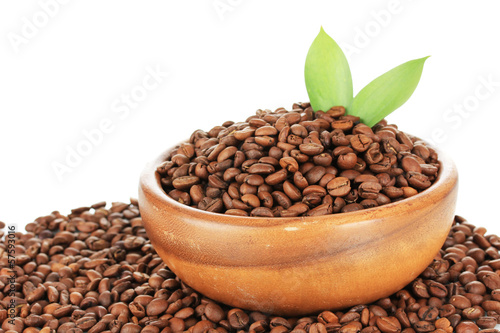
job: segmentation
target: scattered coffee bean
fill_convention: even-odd
[[[487,235],[485,228],[476,228],[458,215],[442,248],[433,261],[420,276],[407,286],[394,294],[370,304],[358,305],[339,311],[326,310],[318,314],[296,318],[288,318],[234,308],[214,302],[185,285],[161,260],[150,243],[143,227],[136,200],[128,204],[116,202],[109,210],[103,205],[75,210],[68,216],[55,212],[37,219],[26,226],[27,234],[15,233],[16,248],[20,255],[30,253],[15,269],[16,281],[14,297],[7,297],[5,291],[0,294],[0,316],[3,332],[49,333],[58,332],[121,332],[174,333],[187,331],[191,333],[295,332],[299,333],[358,332],[406,332],[498,332],[495,328],[500,317],[499,259],[494,259],[500,248],[499,236]],[[80,231],[76,226],[86,222],[97,223],[98,228],[89,233]],[[51,251],[54,246],[54,239],[69,239],[62,253]],[[15,319],[11,321],[7,319],[7,308],[11,299],[16,301]],[[307,204],[297,202],[286,210],[292,212],[306,212]],[[91,250],[93,239],[105,240],[109,244],[101,249]],[[357,176],[348,182],[355,184],[370,182],[374,178]],[[329,196],[323,187],[323,192],[313,187],[304,192],[308,194],[321,193],[321,197]],[[9,262],[4,254],[0,260],[0,269],[4,270]],[[0,284],[8,288],[7,275],[1,275]],[[5,243],[0,243],[0,249],[5,254]],[[253,209],[267,209],[272,216],[272,211],[265,206]],[[313,211],[325,203],[308,210]]]

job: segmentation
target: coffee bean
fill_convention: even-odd
[[[499,290],[490,288],[496,286],[496,264],[476,241],[486,245],[478,235],[484,236],[490,244],[496,243],[495,238],[457,217],[445,243],[434,260],[419,277],[399,292],[368,305],[357,305],[342,312],[323,311],[318,314],[301,318],[278,317],[229,307],[212,301],[188,287],[169,270],[154,251],[144,231],[138,214],[124,213],[137,209],[133,204],[117,205],[113,213],[101,207],[103,214],[99,219],[111,220],[106,230],[99,224],[93,235],[79,231],[75,226],[82,221],[92,222],[95,217],[86,210],[74,217],[59,217],[63,221],[69,221],[66,225],[35,222],[38,231],[16,239],[21,254],[33,242],[44,241],[43,253],[29,258],[36,265],[30,277],[20,270],[16,280],[19,297],[15,298],[20,306],[16,310],[20,316],[13,322],[20,327],[8,327],[7,310],[0,310],[3,330],[37,332],[43,325],[45,331],[100,333],[107,330],[113,332],[182,332],[187,330],[199,332],[224,333],[234,330],[261,332],[431,332],[475,332],[481,329],[493,331],[498,320],[500,311]],[[310,196],[317,196],[319,202],[312,207],[302,202],[291,205],[286,211],[308,215],[322,207],[335,206],[336,200],[317,184],[300,190]],[[70,244],[79,254],[68,256],[50,250],[54,238],[63,231],[62,238],[74,239]],[[109,243],[105,249],[93,251],[87,247],[99,237]],[[349,183],[355,186],[374,179],[369,177],[356,179],[358,175]],[[35,291],[41,293],[36,301],[28,301]],[[454,241],[456,234],[465,236],[461,244]],[[266,209],[270,217],[275,216],[269,207],[259,207],[254,209]],[[264,191],[281,192],[272,187],[263,187]],[[10,298],[4,297],[3,301],[8,302]]]
[[[323,152],[324,148],[324,146],[320,144],[316,143],[303,143],[305,144],[300,144],[299,147],[300,152],[306,155],[311,156],[317,155]]]
[[[298,171],[294,173],[293,178],[294,185],[298,188],[302,190],[308,187],[309,185],[308,181],[307,180],[300,171]]]
[[[331,125],[333,129],[339,129],[343,131],[347,131],[351,129],[353,126],[353,121],[349,119],[343,119],[341,120],[335,120]]]
[[[447,296],[448,292],[447,288],[442,284],[438,282],[434,281],[430,281],[428,285],[428,290],[430,294],[431,295],[436,297],[443,298]]]
[[[120,333],[137,333],[141,332],[142,328],[140,325],[132,323],[125,323],[121,328]]]
[[[161,299],[155,299],[150,303],[148,304],[146,308],[146,312],[148,316],[154,316],[158,315],[162,313],[169,307],[169,303],[164,299],[159,298]]]
[[[263,163],[255,163],[249,167],[248,172],[251,174],[265,174],[263,175],[271,174],[275,172],[275,168],[272,165]]]
[[[405,156],[401,161],[401,165],[405,172],[415,172],[420,173],[423,171],[422,170],[419,163],[416,159],[411,156]]]
[[[486,288],[484,284],[478,281],[471,281],[465,285],[465,290],[470,293],[482,295],[486,293]]]
[[[481,328],[482,329],[494,328],[497,324],[497,319],[494,317],[485,316],[480,318],[476,321],[477,326]]]
[[[326,174],[326,169],[322,166],[314,166],[314,167],[309,170],[309,171],[305,173],[305,177],[306,179],[310,185],[315,184]]]
[[[330,195],[335,196],[344,196],[348,194],[351,189],[350,183],[349,179],[348,179],[344,177],[337,177],[332,180],[327,184],[327,188]]]
[[[10,331],[8,330],[15,332],[22,332],[24,328],[24,324],[22,320],[21,319],[16,317],[10,320],[4,320],[2,326],[1,326],[4,331]]]
[[[479,332],[479,327],[475,324],[473,322],[467,321],[465,321],[458,324],[455,329],[455,332],[460,333],[475,333]]]
[[[413,282],[412,287],[413,292],[417,297],[424,298],[428,298],[430,297],[427,286],[420,280],[417,280]]]
[[[260,206],[260,201],[258,197],[256,195],[252,194],[246,194],[241,197],[241,201],[250,206],[251,207],[255,208]]]
[[[362,205],[358,203],[351,203],[346,205],[342,208],[341,212],[345,213],[357,211],[364,209],[363,205]]]
[[[175,312],[174,317],[179,318],[185,320],[193,315],[195,311],[194,310],[193,308],[187,307],[185,308],[184,308]]]
[[[287,172],[285,169],[281,169],[281,170],[271,174],[265,178],[265,183],[272,186],[272,185],[276,185],[284,181],[287,177]]]
[[[439,313],[438,309],[436,307],[432,306],[423,306],[425,307],[421,307],[418,311],[418,315],[421,320],[428,321],[432,321],[436,319],[438,317]]]
[[[490,300],[486,300],[481,303],[481,307],[486,311],[496,311],[500,313],[500,302],[498,301]]]
[[[194,185],[198,184],[200,182],[200,178],[196,176],[183,176],[177,178],[173,180],[172,185],[177,189],[181,190],[185,190],[190,188]]]
[[[313,323],[309,328],[309,333],[327,333],[327,330],[325,325],[321,323]]]
[[[324,324],[333,323],[338,322],[339,320],[337,316],[332,312],[330,311],[324,311],[318,315],[318,321]]]
[[[238,150],[237,147],[233,146],[232,146],[224,148],[218,155],[217,158],[217,162],[220,163],[234,156]]]
[[[258,208],[254,208],[250,213],[250,216],[259,217],[273,217],[274,215],[270,208],[264,207],[256,207]]]
[[[390,137],[382,139],[382,145],[384,149],[385,152],[391,154],[398,154],[401,150],[401,146],[397,139],[393,137]]]
[[[401,332],[401,325],[397,318],[393,317],[378,317],[376,321],[376,324],[380,331],[386,333],[397,333]]]
[[[252,174],[247,176],[246,176],[244,180],[245,183],[250,185],[253,186],[260,186],[264,184],[264,178],[261,176],[256,174]]]
[[[284,157],[280,159],[279,163],[282,168],[292,173],[296,172],[299,168],[298,162],[292,157]]]
[[[239,330],[245,327],[249,322],[249,316],[243,311],[239,309],[233,309],[229,311],[227,315],[230,326],[234,329]]]
[[[358,158],[356,154],[354,153],[346,153],[348,154],[343,154],[337,157],[337,164],[340,169],[349,170],[349,169],[353,169],[356,165]]]
[[[465,309],[470,307],[471,306],[471,302],[465,297],[461,295],[455,295],[450,298],[450,303],[458,309]]]
[[[492,290],[496,289],[500,289],[500,278],[497,274],[493,273],[486,272],[486,273],[481,275],[481,280],[487,288],[491,289]]]
[[[407,328],[411,327],[411,324],[407,315],[403,308],[398,308],[395,313],[395,316],[399,321],[402,327]]]
[[[366,151],[373,142],[373,140],[369,137],[363,134],[358,134],[351,137],[350,141],[352,148],[358,152],[362,152]]]
[[[430,322],[426,321],[417,321],[414,325],[415,331],[420,333],[423,332],[430,332],[435,330],[435,326]]]
[[[64,305],[57,307],[52,313],[54,317],[59,318],[69,316],[73,311],[72,305]]]
[[[476,320],[483,315],[484,315],[484,310],[482,310],[479,306],[475,305],[473,307],[467,308],[462,311],[462,316],[467,319],[472,320]]]
[[[285,181],[283,184],[283,190],[288,197],[293,201],[300,201],[302,198],[302,194],[300,190],[294,185],[289,181]]]
[[[369,181],[365,181],[360,184],[358,188],[358,192],[360,197],[367,199],[375,199],[377,198],[380,191],[381,189],[382,191],[382,186],[377,182]]]
[[[76,321],[75,323],[77,327],[78,328],[82,330],[87,330],[94,326],[97,322],[96,318],[90,317],[83,317]]]
[[[212,302],[208,302],[205,308],[205,314],[208,319],[215,323],[217,323],[223,319],[224,319],[224,312],[222,308],[217,304]]]
[[[409,184],[419,190],[422,190],[427,188],[431,185],[431,181],[429,180],[428,176],[422,174],[418,172],[410,171],[411,172],[407,172],[406,178]]]

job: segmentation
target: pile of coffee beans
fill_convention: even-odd
[[[260,110],[244,122],[236,123],[229,121],[206,132],[201,130],[195,131],[188,142],[183,143],[173,149],[165,162],[158,166],[162,186],[166,193],[176,201],[207,211],[242,216],[275,217],[315,216],[343,212],[350,212],[382,205],[410,197],[430,187],[439,172],[438,154],[421,140],[398,130],[395,125],[387,125],[384,120],[372,128],[360,122],[358,117],[346,115],[344,107],[333,107],[329,110],[313,112],[309,103],[294,104],[291,111],[280,108],[274,111]]]
[[[55,211],[26,226],[26,233],[16,232],[8,244],[14,244],[16,265],[11,270],[8,264],[10,246],[1,242],[0,311],[1,333],[23,332],[62,333],[118,333],[174,333],[178,332],[199,333],[265,333],[326,333],[381,332],[386,333],[443,332],[500,332],[494,328],[500,319],[500,237],[486,234],[486,230],[457,217],[443,247],[423,273],[406,287],[391,296],[366,305],[358,305],[342,311],[325,311],[309,316],[290,318],[232,308],[208,299],[180,281],[161,260],[149,241],[142,223],[136,199],[129,203],[114,203],[108,208],[102,203],[75,209],[67,216]]]

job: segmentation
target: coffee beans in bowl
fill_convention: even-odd
[[[235,307],[281,315],[305,315],[325,309],[339,309],[362,303],[368,303],[397,291],[418,276],[435,256],[445,239],[453,220],[457,189],[457,173],[452,161],[417,138],[399,131],[396,127],[382,122],[372,128],[360,123],[358,118],[346,115],[343,107],[334,107],[325,112],[313,113],[308,103],[294,104],[290,112],[282,108],[275,111],[261,110],[241,123],[227,122],[208,131],[196,130],[189,140],[169,149],[146,167],[140,179],[139,200],[144,223],[153,246],[174,273],[194,289],[215,300]]]
[[[314,113],[308,103],[295,103],[290,112],[281,107],[275,111],[259,110],[244,122],[227,122],[208,131],[197,130],[191,136],[190,140],[175,147],[157,169],[164,191],[176,201],[206,211],[241,216],[272,217],[314,216],[354,211],[383,205],[410,197],[429,188],[439,172],[438,154],[421,140],[398,130],[396,126],[379,123],[373,129],[359,122],[359,117],[346,115],[344,107],[333,107],[325,112],[319,111]]]

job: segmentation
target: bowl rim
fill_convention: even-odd
[[[440,165],[438,176],[432,185],[423,191],[411,197],[384,205],[352,212],[331,214],[316,216],[278,217],[262,217],[240,216],[209,212],[205,211],[182,204],[171,198],[163,189],[160,182],[160,176],[156,171],[157,166],[164,162],[173,147],[166,150],[153,160],[146,164],[140,177],[139,190],[145,192],[145,200],[161,202],[174,212],[192,216],[210,223],[246,227],[265,228],[285,225],[291,227],[297,223],[301,225],[327,222],[331,225],[351,224],[365,221],[382,219],[388,216],[401,215],[401,207],[421,207],[427,204],[431,205],[441,198],[451,193],[458,183],[458,174],[456,166],[451,158],[440,150],[433,147],[426,142],[427,146],[433,149],[438,155],[438,161]],[[165,209],[156,205],[155,210]]]

